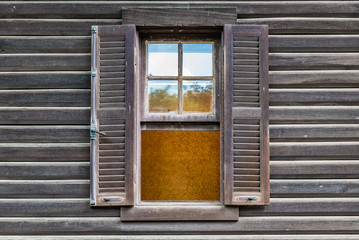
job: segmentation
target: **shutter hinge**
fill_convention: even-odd
[[[257,197],[253,196],[251,197],[236,197],[235,200],[238,201],[242,202],[253,201],[257,201],[260,199]]]
[[[124,200],[123,198],[119,197],[105,197],[100,199],[102,200],[100,201],[104,202],[108,202],[113,201],[120,202]]]
[[[92,77],[96,77],[97,75],[97,71],[95,70],[93,71],[91,71],[91,75]]]
[[[92,29],[91,27],[92,34],[96,34],[98,29],[97,26],[92,26]]]
[[[95,140],[96,134],[98,134],[102,136],[107,136],[107,134],[103,132],[98,131],[96,127],[96,124],[93,122],[91,122],[90,131],[90,138],[91,140]]]

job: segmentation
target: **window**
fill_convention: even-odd
[[[140,134],[141,142],[138,160],[141,170],[141,176],[138,180],[140,190],[138,200],[142,201],[220,201],[220,148],[219,121],[216,117],[216,110],[215,87],[218,83],[218,67],[214,64],[214,60],[218,55],[218,35],[216,39],[212,39],[205,35],[199,35],[191,36],[187,34],[185,40],[182,34],[167,40],[163,36],[156,34],[141,34],[143,68],[140,81],[142,89],[142,97],[139,105],[143,109],[140,122],[141,130]],[[203,130],[207,123],[212,123],[212,131]],[[196,118],[196,122],[189,122]],[[203,124],[199,123],[199,118]],[[178,129],[179,124],[182,129]]]
[[[154,39],[147,36],[148,32],[142,33],[142,45],[133,25],[126,26],[100,26],[93,34],[93,72],[92,92],[94,99],[92,117],[92,171],[91,188],[92,204],[96,206],[135,206],[121,209],[121,220],[235,220],[238,216],[238,208],[232,205],[264,205],[269,203],[269,150],[268,127],[268,50],[267,28],[263,26],[241,26],[227,25],[218,33],[223,34],[223,41],[219,38],[203,39],[192,39],[185,29],[177,29],[181,34],[171,33],[171,38],[163,38],[161,31]],[[220,134],[221,169],[220,180],[220,199],[209,204],[188,201],[167,203],[157,200],[153,203],[145,203],[140,198],[140,186],[141,162],[138,161],[141,147],[141,132],[161,129],[165,126],[177,130],[191,130],[198,126],[200,130],[217,129]],[[193,51],[191,44],[203,44],[206,53],[212,44],[212,76],[208,67],[198,70],[186,70],[184,66],[193,67],[193,63],[184,63],[185,55]],[[201,111],[198,106],[186,103],[187,92],[199,95],[212,88],[212,106]],[[170,54],[173,62],[177,62],[177,73],[174,66],[170,66],[164,70],[146,63],[146,59],[154,59],[156,54]],[[154,101],[150,94],[157,91],[166,94],[167,101]],[[108,135],[102,136],[96,133],[95,129]],[[151,131],[148,137],[147,141],[151,140]],[[189,32],[199,32],[191,28]],[[202,89],[200,93],[196,93],[197,89]]]

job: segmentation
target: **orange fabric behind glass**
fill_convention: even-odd
[[[141,138],[141,200],[159,200],[164,201],[168,200],[207,201],[220,201],[220,135],[219,131],[147,131],[143,130]]]

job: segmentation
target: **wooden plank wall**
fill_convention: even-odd
[[[125,239],[359,239],[359,233],[359,1],[239,1],[195,3],[135,1],[131,2],[109,1],[1,1],[0,6],[0,233],[0,239],[119,239],[115,235],[135,235],[121,237]],[[128,6],[199,7],[237,6],[239,24],[268,24],[270,29],[270,126],[271,148],[271,205],[266,207],[240,207],[239,222],[172,222],[132,223],[120,222],[119,208],[89,208],[89,164],[90,30],[91,24],[121,24],[121,6]],[[174,236],[177,234],[195,234],[191,236]],[[146,234],[158,236],[134,236]]]

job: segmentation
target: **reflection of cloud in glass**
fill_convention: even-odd
[[[212,58],[213,44],[207,43],[206,44],[202,43],[196,44],[183,44],[183,76],[213,76],[212,62]]]
[[[154,43],[152,44],[148,44],[148,76],[178,76],[178,44],[170,44]]]

